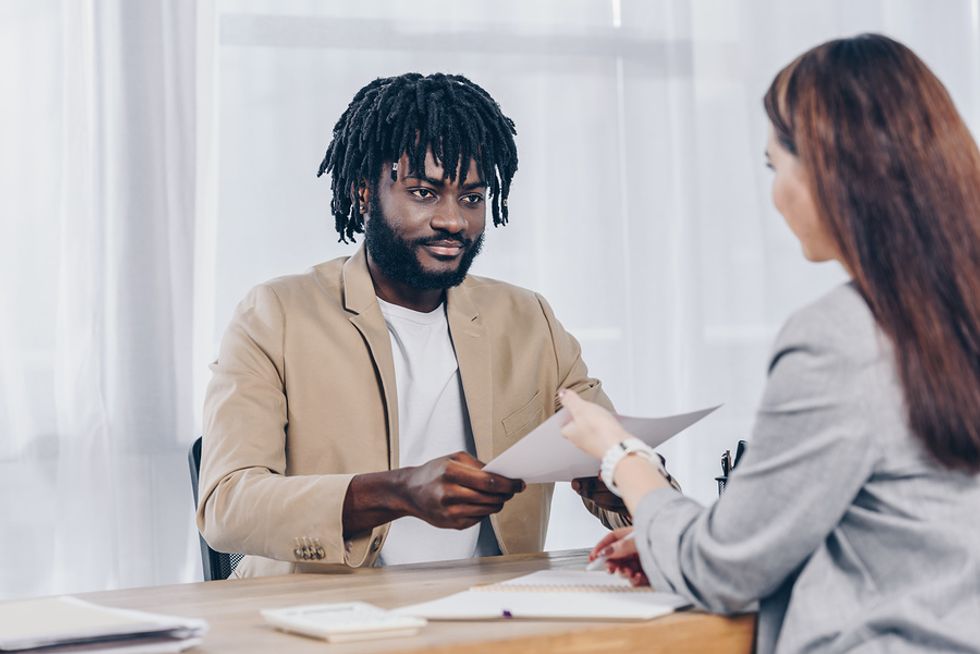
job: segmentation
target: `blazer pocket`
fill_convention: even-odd
[[[513,435],[518,433],[523,429],[527,427],[530,423],[540,421],[543,416],[544,410],[544,402],[539,389],[526,404],[501,420],[505,431],[509,435]]]

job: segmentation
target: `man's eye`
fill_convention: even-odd
[[[434,193],[428,189],[424,188],[417,188],[410,191],[410,192],[417,197],[421,199],[428,199],[434,197]]]
[[[483,197],[478,194],[471,194],[463,198],[464,203],[474,205],[478,204],[483,202]]]

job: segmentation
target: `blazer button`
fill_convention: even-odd
[[[373,552],[377,551],[380,547],[381,539],[380,537],[376,537],[372,542],[370,546],[370,551]]]

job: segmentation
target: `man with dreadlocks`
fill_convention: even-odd
[[[339,120],[318,174],[331,174],[333,217],[342,242],[364,233],[365,243],[353,256],[318,265],[304,274],[277,279],[255,288],[239,306],[222,343],[205,405],[205,430],[198,526],[215,549],[249,554],[236,569],[240,576],[538,551],[543,547],[553,488],[483,472],[483,462],[502,452],[557,409],[556,393],[564,387],[609,407],[598,381],[588,377],[578,343],[560,325],[541,296],[498,281],[466,276],[483,243],[487,201],[495,225],[507,224],[507,195],[518,164],[514,125],[485,90],[461,76],[408,74],[374,81],[360,90]],[[588,507],[608,526],[621,524],[622,503],[592,479],[576,484]]]

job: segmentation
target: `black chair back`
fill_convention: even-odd
[[[244,555],[240,553],[227,553],[219,552],[211,548],[199,533],[204,579],[206,581],[227,579]],[[198,437],[190,448],[188,458],[194,503],[195,509],[198,504],[198,491],[202,444],[202,437]]]

